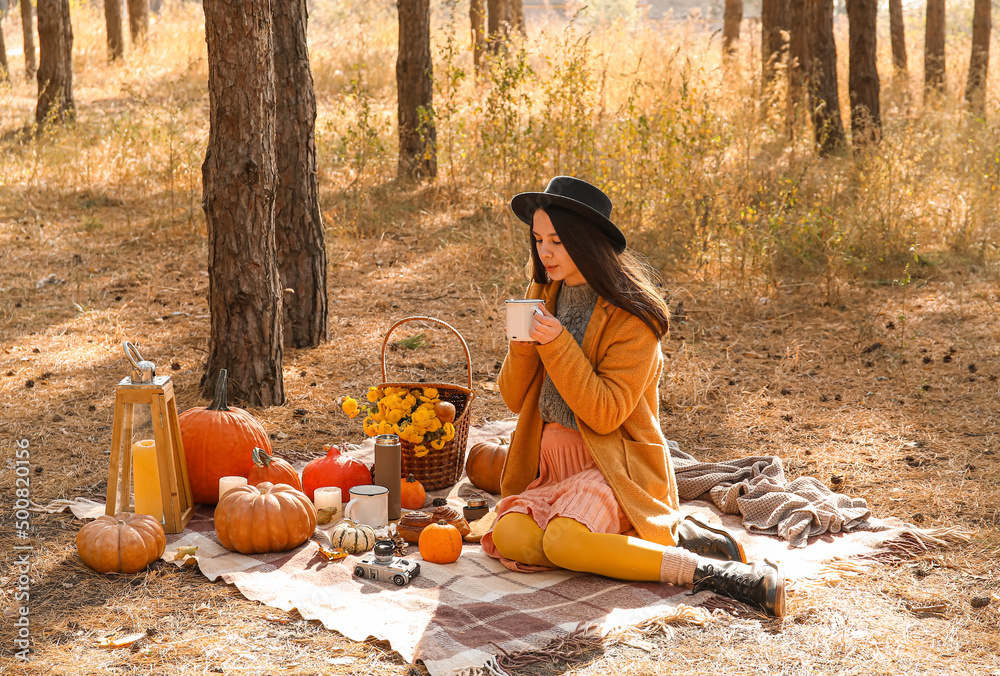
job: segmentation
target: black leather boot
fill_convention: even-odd
[[[695,570],[693,592],[705,590],[714,591],[744,603],[762,608],[769,614],[779,617],[785,614],[784,578],[776,566],[767,561],[748,564],[737,562],[712,562],[699,563]]]
[[[677,527],[677,542],[678,546],[703,557],[725,561],[735,561],[746,563],[747,561],[743,547],[725,530],[707,525],[690,514]]]

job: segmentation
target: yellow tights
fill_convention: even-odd
[[[539,528],[530,515],[512,512],[505,515],[498,521],[493,531],[493,541],[497,549],[504,557],[527,564],[563,568],[576,571],[593,573],[627,581],[660,581],[665,552],[672,550],[686,559],[694,555],[638,538],[617,534],[592,532],[576,520],[565,517],[552,518],[545,530]],[[680,579],[679,584],[690,584],[690,579]],[[676,584],[675,580],[664,580]]]

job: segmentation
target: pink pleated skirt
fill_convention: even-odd
[[[631,525],[600,470],[595,463],[579,432],[555,423],[546,423],[543,429],[540,450],[539,476],[521,494],[505,497],[495,506],[498,516],[513,512],[531,515],[537,525],[544,530],[552,519],[559,517],[571,518],[585,525],[592,532],[623,534],[631,529]],[[525,566],[509,566],[496,549],[490,532],[481,540],[485,552],[492,557],[501,559],[510,569],[525,570]]]

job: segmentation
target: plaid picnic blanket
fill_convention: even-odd
[[[183,533],[169,536],[164,559],[172,562],[178,548],[196,546],[198,567],[209,580],[221,579],[238,587],[245,597],[285,611],[294,610],[353,640],[384,639],[407,661],[422,660],[432,676],[457,673],[496,663],[496,656],[534,651],[573,634],[584,626],[600,635],[653,618],[675,618],[704,622],[710,614],[701,607],[712,595],[706,592],[691,596],[687,589],[654,583],[632,583],[561,570],[530,574],[512,572],[484,553],[479,544],[466,544],[458,562],[442,566],[423,561],[414,545],[406,554],[421,564],[420,575],[404,588],[354,577],[355,555],[332,563],[319,554],[320,534],[289,552],[249,556],[225,550],[215,537],[212,508],[200,508]],[[685,511],[725,527],[741,541],[750,560],[767,559],[781,566],[789,589],[837,578],[846,561],[877,559],[881,552],[900,557],[969,536],[961,533],[932,534],[896,521],[870,518],[866,505],[858,505],[810,482],[800,494],[788,491],[778,459],[755,458],[729,463],[699,463],[671,444]],[[508,434],[515,422],[508,420],[470,429],[469,446],[489,437]],[[429,497],[445,497],[458,509],[476,489],[464,476],[458,484]],[[47,510],[71,509],[79,518],[103,514],[103,505],[78,500],[49,505]],[[370,465],[373,450],[370,444],[350,450],[354,456]],[[759,534],[761,530],[790,539],[791,543]],[[740,509],[748,504],[753,515],[749,519]],[[493,507],[497,496],[487,496]]]

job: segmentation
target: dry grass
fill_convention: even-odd
[[[777,673],[798,674],[999,673],[1000,533],[997,310],[995,174],[975,145],[996,139],[996,125],[975,131],[952,102],[930,117],[888,106],[885,153],[818,163],[801,140],[787,145],[778,119],[763,125],[755,112],[752,54],[743,54],[744,85],[725,90],[705,35],[673,28],[687,64],[672,61],[661,35],[622,24],[593,33],[587,84],[528,44],[538,83],[557,73],[588,105],[588,137],[527,136],[507,175],[492,174],[475,147],[490,123],[466,93],[459,97],[449,133],[466,159],[434,185],[400,185],[393,181],[392,11],[347,15],[325,5],[313,15],[313,62],[319,97],[322,198],[328,226],[332,340],[319,348],[285,352],[286,405],[254,412],[274,437],[277,451],[296,460],[314,457],[326,442],[359,441],[361,432],[336,411],[335,399],[380,380],[379,348],[393,320],[424,313],[451,321],[470,342],[477,422],[507,415],[498,395],[481,387],[494,379],[505,350],[499,318],[503,299],[522,291],[523,235],[502,208],[512,186],[538,186],[558,160],[523,155],[542,140],[565,144],[561,168],[606,171],[593,148],[630,139],[617,113],[628,102],[630,81],[645,80],[633,103],[653,108],[676,96],[681,76],[713,108],[712,129],[726,132],[722,148],[683,144],[635,162],[670,159],[659,170],[660,205],[622,207],[634,241],[663,266],[673,306],[686,309],[665,345],[669,367],[661,387],[663,429],[686,450],[706,459],[751,454],[779,454],[791,475],[814,475],[844,493],[867,498],[877,516],[895,516],[926,526],[956,525],[979,530],[971,544],[859,573],[837,585],[798,588],[783,623],[745,613],[701,627],[648,628],[583,656],[581,663],[526,666],[523,673]],[[31,499],[43,504],[58,497],[104,496],[114,385],[126,372],[121,340],[140,339],[144,354],[173,377],[181,409],[195,405],[208,334],[200,165],[207,132],[204,42],[194,4],[167,3],[147,51],[107,67],[99,15],[85,6],[74,9],[77,123],[31,142],[17,132],[32,116],[35,88],[17,81],[0,95],[0,205],[0,449],[8,470],[19,438],[31,444]],[[31,613],[35,659],[14,665],[9,615],[0,629],[0,657],[14,673],[409,673],[396,655],[375,642],[355,643],[300,618],[247,601],[223,583],[208,583],[197,571],[162,565],[137,578],[97,576],[79,564],[72,542],[79,524],[68,515],[33,515]],[[428,329],[432,348],[389,352],[390,371],[464,383],[464,360],[449,333]],[[762,208],[789,195],[785,181],[801,172],[800,203],[831,205],[835,230],[804,218],[807,208],[776,210],[785,221],[731,219],[740,201]],[[0,475],[0,609],[13,609],[14,476]],[[720,180],[719,215],[705,235],[691,201],[669,201]],[[853,237],[851,248],[829,247],[817,265],[793,265],[793,254],[814,255],[809,236]],[[896,250],[917,244],[925,264],[878,263],[879,238]],[[353,142],[365,104],[382,151]],[[102,650],[100,638],[147,631],[134,650]],[[698,257],[675,256],[663,249],[681,235],[708,248]],[[16,77],[20,33],[15,18],[3,26]],[[746,239],[766,226],[790,235],[782,242]],[[998,83],[993,77],[988,117],[996,120]],[[517,114],[538,114],[541,92]],[[445,44],[447,24],[439,11],[437,41]],[[960,81],[957,39],[950,82]],[[972,608],[974,596],[992,599],[986,608]],[[709,159],[725,170],[705,176]]]

